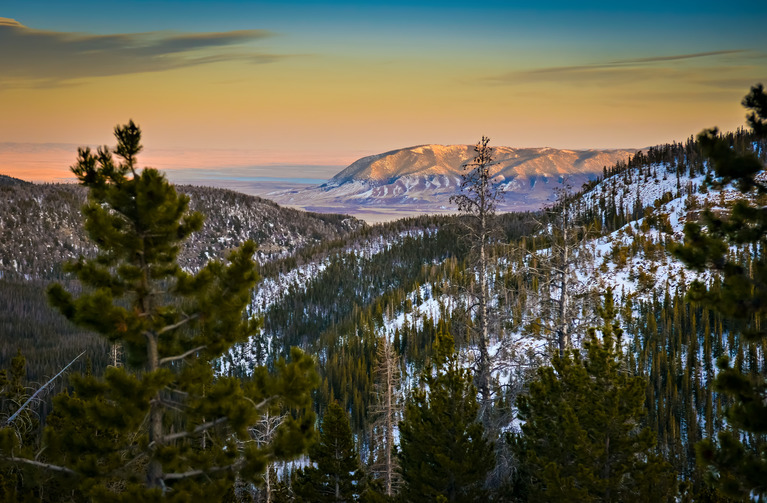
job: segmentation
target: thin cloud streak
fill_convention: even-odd
[[[718,56],[737,54],[745,56],[752,51],[738,49],[666,56],[626,59],[594,64],[550,67],[508,72],[503,74],[485,78],[482,82],[499,85],[518,85],[534,83],[558,83],[580,85],[603,86],[635,83],[639,81],[655,80],[704,83],[711,86],[723,81],[714,77],[723,74],[740,75],[739,81],[748,80],[754,78],[746,75],[756,70],[753,66],[740,64],[734,61],[730,64],[711,66],[681,66],[677,64],[670,65],[666,63]]]
[[[683,60],[721,55],[745,53],[748,50],[739,49],[737,50],[725,50],[696,53],[677,55],[640,58],[632,59],[620,60],[609,63],[609,65],[621,65],[643,63],[647,63],[671,61]]]
[[[270,63],[290,56],[258,52],[248,45],[272,36],[271,32],[264,30],[244,30],[216,33],[175,34],[162,32],[104,35],[97,35],[35,30],[7,18],[0,18],[0,66],[0,87],[53,87],[86,78],[163,71],[226,61],[243,61],[255,64]]]

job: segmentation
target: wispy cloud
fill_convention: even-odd
[[[687,81],[714,85],[721,80],[721,75],[750,73],[755,67],[743,63],[752,51],[737,49],[673,55],[623,59],[591,64],[547,67],[509,72],[485,78],[484,83],[503,85],[513,85],[533,83],[561,83],[577,85],[605,86],[651,80],[664,80]],[[723,56],[736,56],[724,64],[713,65],[708,59]],[[682,64],[682,62],[698,59],[702,60],[693,65]],[[736,79],[740,82],[744,79]]]
[[[252,44],[271,36],[271,32],[264,30],[245,30],[216,33],[197,33],[183,34],[163,32],[99,35],[38,30],[27,27],[12,19],[0,17],[0,85],[10,86],[19,85],[55,86],[70,84],[78,79],[147,72],[154,72],[226,61],[236,60],[257,64],[269,63],[287,56],[260,52]]]
[[[740,54],[748,51],[740,49],[738,50],[724,50],[695,53],[676,55],[648,57],[613,61],[608,65],[614,65],[616,66],[645,63],[649,63],[684,60],[690,59],[732,54]]]

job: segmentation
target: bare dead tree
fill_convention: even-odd
[[[118,342],[113,342],[110,347],[110,365],[114,367],[121,367],[123,360],[123,348],[122,344]]]
[[[255,425],[250,430],[251,436],[258,446],[265,446],[270,444],[273,440],[279,428],[286,418],[288,414],[274,414],[267,411]],[[265,483],[264,487],[265,503],[271,503],[272,499],[272,487],[274,463],[270,462],[266,465],[266,470],[263,476]]]
[[[556,200],[546,211],[548,220],[540,223],[549,246],[539,250],[522,250],[527,256],[523,263],[521,272],[531,277],[534,287],[528,296],[527,320],[528,331],[546,340],[563,356],[565,351],[573,346],[573,337],[593,324],[592,316],[595,311],[591,302],[595,296],[594,288],[588,277],[579,277],[578,271],[583,272],[585,267],[593,262],[593,253],[586,244],[592,230],[586,226],[577,224],[571,196],[571,187],[565,179],[562,187],[555,190]]]
[[[42,386],[35,391],[23,404],[19,409],[6,420],[3,426],[12,424],[27,407],[31,403],[56,379],[60,376],[86,352],[84,350],[72,360],[60,371],[56,375],[50,379]]]
[[[375,372],[375,402],[371,409],[371,414],[374,419],[372,425],[373,461],[370,468],[373,473],[383,479],[386,496],[394,496],[400,481],[397,459],[395,455],[395,429],[402,416],[401,372],[400,359],[391,342],[385,336],[378,339],[377,358],[378,362]]]
[[[461,186],[462,193],[451,197],[451,202],[457,205],[459,211],[467,216],[465,228],[467,232],[466,236],[476,257],[475,268],[478,283],[473,294],[476,300],[474,316],[478,326],[475,335],[479,356],[476,367],[476,381],[481,400],[482,415],[488,410],[491,403],[491,362],[488,350],[489,330],[489,318],[488,305],[490,297],[489,288],[490,248],[494,227],[493,222],[498,204],[503,198],[503,188],[493,183],[491,169],[494,164],[493,157],[493,150],[489,145],[490,138],[483,136],[474,148],[476,156],[464,165]]]

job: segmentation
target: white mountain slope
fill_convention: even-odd
[[[696,273],[688,269],[668,252],[665,245],[669,243],[683,243],[683,228],[687,221],[696,220],[700,208],[707,205],[714,208],[723,193],[729,200],[741,195],[731,190],[701,193],[704,176],[676,178],[672,175],[643,180],[638,169],[631,169],[628,179],[634,183],[628,183],[624,175],[615,176],[599,184],[583,196],[583,202],[587,205],[596,205],[609,191],[616,201],[622,201],[625,211],[629,212],[634,207],[653,208],[647,217],[630,222],[614,232],[593,240],[590,244],[593,250],[593,263],[585,265],[578,273],[582,278],[589,271],[593,274],[600,291],[610,288],[620,297],[628,295],[649,300],[654,289],[662,291],[667,288],[672,292],[679,288],[683,290],[694,278],[706,282],[710,279],[708,273]],[[658,164],[657,171],[665,171],[670,167]]]
[[[647,209],[646,216],[629,222],[613,232],[596,237],[585,244],[590,253],[578,254],[584,258],[571,272],[576,280],[596,292],[612,289],[617,299],[630,297],[636,300],[649,300],[655,295],[662,295],[665,290],[683,292],[692,281],[697,279],[707,283],[712,279],[710,272],[697,273],[688,269],[667,251],[666,245],[671,242],[682,243],[684,223],[696,219],[703,207],[725,212],[732,202],[744,196],[731,186],[721,190],[705,189],[705,175],[676,177],[674,166],[658,164],[651,167],[656,176],[644,176],[639,168],[632,168],[601,181],[581,195],[576,204],[581,210],[604,204],[604,199],[609,198],[621,203],[627,212],[638,206]],[[465,296],[434,295],[434,285],[426,284],[408,295],[410,302],[407,309],[403,305],[384,316],[381,332],[392,338],[395,332],[406,324],[419,326],[423,316],[438,320],[445,315],[449,316],[458,305],[466,310],[471,300]],[[498,365],[498,376],[503,377],[514,362],[508,362],[511,353],[516,359],[525,354],[542,353],[543,341],[527,336],[521,324],[509,332],[492,334],[491,354]],[[516,269],[514,263],[501,259],[490,277],[498,273],[500,278]],[[540,312],[535,295],[528,291],[525,319]],[[498,307],[502,291],[496,291],[491,304]],[[555,288],[548,294],[557,299],[559,292]],[[470,360],[473,348],[467,348]],[[733,254],[743,250],[732,249]],[[501,319],[509,314],[500,313]],[[540,250],[545,255],[548,250]]]
[[[297,206],[313,211],[342,210],[353,214],[365,208],[389,209],[417,213],[432,213],[456,210],[449,197],[459,193],[463,165],[474,158],[474,147],[470,145],[423,145],[396,150],[359,159],[324,184],[307,188],[272,193],[267,196],[281,204]],[[524,148],[494,147],[494,182],[506,191],[505,201],[499,209],[503,211],[516,211],[538,209],[550,202],[552,193],[566,177],[572,186],[578,188],[587,181],[596,179],[603,172],[603,168],[627,159],[636,150],[560,150],[549,148]]]

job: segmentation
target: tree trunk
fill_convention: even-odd
[[[568,324],[567,313],[569,301],[569,277],[568,272],[569,250],[567,222],[566,219],[563,223],[563,244],[561,256],[562,260],[560,267],[561,271],[560,294],[559,324],[560,328],[559,347],[560,358],[564,356],[564,352],[570,345],[568,330]]]
[[[376,438],[375,448],[371,450],[371,460],[373,472],[379,475],[383,482],[385,494],[391,497],[396,492],[397,474],[397,461],[394,454],[395,444],[394,430],[397,425],[398,413],[398,397],[397,393],[400,385],[398,361],[393,345],[386,337],[380,337],[377,352],[378,363],[375,371],[376,375],[377,398],[375,409],[376,420],[371,424],[371,439]]]
[[[480,280],[480,289],[478,301],[479,307],[478,318],[479,316],[480,330],[478,344],[480,354],[478,384],[478,390],[482,398],[482,408],[484,412],[490,406],[490,391],[489,387],[490,361],[487,345],[488,335],[488,314],[487,301],[488,291],[486,266],[487,264],[485,246],[483,242],[480,246],[480,268],[479,272]]]
[[[160,401],[159,391],[150,403],[149,432],[149,440],[150,444],[159,445],[162,440],[162,425],[163,413]],[[162,482],[163,472],[161,462],[153,456],[149,462],[147,473],[147,484],[149,488],[162,487]],[[149,360],[148,365],[148,371],[152,372],[159,369],[159,359],[157,341],[154,334],[147,335],[148,342],[147,347]]]
[[[606,503],[611,501],[611,485],[609,481],[611,468],[610,463],[610,437],[608,434],[606,438],[605,451],[605,460],[603,472],[603,479],[607,482],[606,486],[605,499]]]
[[[394,445],[394,424],[395,420],[394,399],[393,395],[394,391],[394,371],[393,366],[395,362],[393,358],[391,344],[385,338],[386,383],[385,406],[385,486],[387,496],[393,496],[393,490],[392,483],[393,475],[392,452]]]

